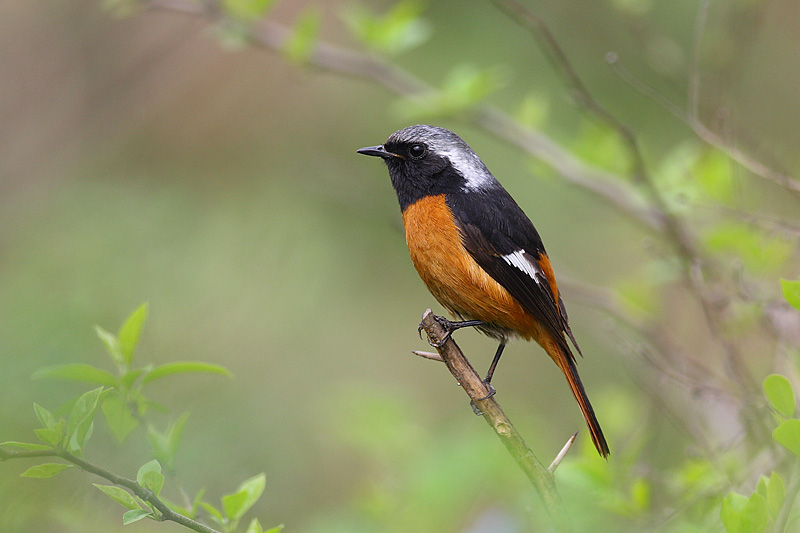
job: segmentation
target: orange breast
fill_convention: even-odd
[[[464,247],[451,211],[445,202],[445,194],[424,198],[407,207],[403,214],[406,237],[412,261],[421,277],[434,297],[451,312],[460,314],[464,319],[480,320],[513,331],[527,339],[541,337],[541,329],[535,319],[522,308],[505,289],[481,268]]]

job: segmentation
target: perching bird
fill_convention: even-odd
[[[386,164],[400,204],[407,242],[413,264],[434,297],[461,322],[452,322],[452,329],[472,325],[500,342],[485,381],[488,386],[507,341],[516,336],[539,343],[564,374],[583,414],[598,452],[605,458],[610,452],[577,371],[574,357],[567,340],[567,336],[580,355],[580,350],[570,328],[566,310],[558,289],[552,267],[538,232],[526,215],[473,151],[459,136],[447,129],[425,125],[416,125],[397,131],[382,145],[359,149],[358,153],[382,158]]]

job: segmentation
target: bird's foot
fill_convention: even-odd
[[[470,404],[474,413],[478,416],[481,416],[485,413],[479,408],[475,402],[480,401],[486,400],[494,396],[497,392],[495,388],[488,382],[484,380],[484,383],[487,387],[489,389],[489,393],[485,396],[481,398],[475,400],[471,400]]]
[[[479,326],[484,325],[484,322],[479,320],[451,321],[441,316],[434,315],[434,319],[442,326],[445,332],[442,338],[437,341],[434,341],[429,337],[428,341],[430,345],[436,348],[441,348],[451,336],[453,332],[459,329],[467,327]],[[421,323],[418,328],[418,333],[421,337],[421,331],[424,329]]]

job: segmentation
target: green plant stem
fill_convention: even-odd
[[[556,488],[554,474],[538,459],[500,407],[494,396],[487,397],[491,392],[471,365],[453,339],[449,336],[442,345],[441,340],[445,338],[446,332],[429,308],[423,315],[420,327],[425,330],[432,344],[436,345],[436,349],[449,370],[470,398],[475,407],[494,430],[506,448],[529,479],[538,493],[548,513],[553,520],[557,531],[562,532],[571,530],[560,498]]]
[[[141,499],[149,503],[158,510],[161,519],[177,523],[191,530],[201,533],[220,533],[220,532],[188,517],[172,510],[150,490],[143,487],[136,481],[116,474],[63,450],[54,449],[50,450],[42,450],[11,452],[0,450],[0,461],[15,459],[32,458],[57,457],[77,466],[86,471],[92,473],[109,481],[114,484],[128,489]]]

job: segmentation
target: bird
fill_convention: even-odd
[[[507,342],[514,338],[536,341],[562,371],[579,406],[597,451],[603,457],[609,457],[609,448],[577,370],[575,357],[569,343],[582,355],[572,330],[551,263],[538,232],[524,212],[465,141],[449,129],[427,125],[414,125],[395,131],[384,144],[357,149],[357,153],[384,159],[399,203],[410,257],[419,275],[434,298],[458,320],[448,323],[448,335],[459,328],[471,326],[500,342],[484,381],[493,395],[491,380]]]

